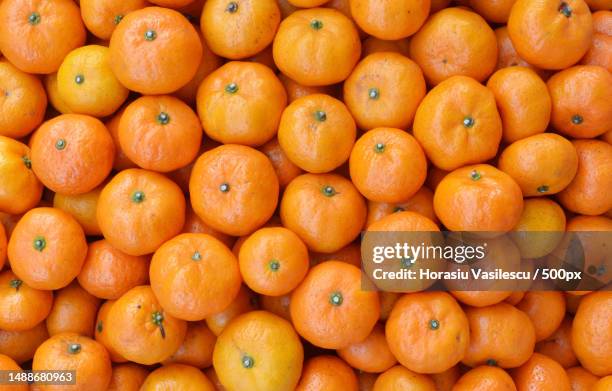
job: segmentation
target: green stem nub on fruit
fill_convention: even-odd
[[[145,196],[144,192],[140,191],[137,191],[133,193],[132,197],[131,197],[133,202],[137,203],[141,203],[145,200]]]
[[[274,259],[269,262],[269,267],[271,271],[275,272],[279,270],[280,268],[280,263],[278,260]]]
[[[156,311],[152,313],[152,323],[159,327],[162,338],[165,338],[165,330],[163,326],[164,317],[162,313],[158,311]]]
[[[16,289],[14,290],[18,291],[20,287],[23,283],[23,281],[18,279],[11,279],[9,283],[10,287]]]
[[[200,252],[196,250],[192,256],[192,260],[196,261],[200,261],[202,258],[202,257]]]
[[[234,13],[237,12],[238,8],[238,4],[235,2],[230,2],[227,6],[226,11],[230,13]]]
[[[157,33],[153,30],[147,30],[144,35],[145,40],[150,41],[152,41],[156,39],[157,37]]]
[[[335,190],[332,186],[324,186],[321,191],[325,196],[330,197],[335,196],[333,195],[337,194]]]
[[[39,13],[37,12],[32,12],[28,17],[28,23],[31,25],[36,25],[40,23],[41,19],[41,17]]]
[[[254,365],[254,360],[251,356],[245,355],[244,355],[241,360],[242,365],[245,369],[249,369],[253,367]]]
[[[229,192],[230,188],[229,184],[227,183],[223,183],[219,186],[219,190],[224,193],[225,193]]]
[[[319,30],[323,28],[323,22],[315,19],[310,22],[310,27],[315,30]]]
[[[473,170],[470,174],[471,179],[475,181],[477,181],[481,179],[481,175],[477,170]]]
[[[341,305],[343,301],[343,297],[341,293],[339,292],[335,292],[330,295],[329,300],[330,304],[331,304],[334,306],[339,306]]]
[[[81,350],[81,345],[77,343],[70,343],[68,347],[68,353],[71,354],[78,354]]]
[[[498,364],[496,360],[492,359],[488,359],[486,362],[486,365],[491,366],[497,366]]]
[[[165,112],[160,112],[157,117],[156,119],[159,124],[164,125],[168,124],[170,121],[170,116]]]
[[[379,99],[380,95],[380,92],[378,88],[374,87],[373,87],[368,90],[368,95],[370,99],[375,100]]]
[[[66,142],[64,139],[59,139],[58,141],[57,139],[55,146],[57,150],[63,150],[66,146],[67,143]]]
[[[322,122],[326,121],[327,117],[325,112],[319,110],[315,112],[315,119],[320,122]]]
[[[571,17],[572,14],[572,10],[568,3],[562,1],[558,9],[561,14],[568,18]]]
[[[374,149],[376,153],[380,153],[384,152],[385,148],[385,144],[381,143],[377,143]]]
[[[468,128],[472,128],[474,126],[475,122],[475,121],[472,117],[468,116],[464,118],[463,123],[464,127]]]
[[[29,169],[31,169],[32,165],[31,160],[28,156],[23,156],[22,158],[22,162],[23,160],[25,166]]]
[[[80,85],[81,84],[84,82],[84,76],[81,74],[77,74],[75,77],[75,83]]]
[[[435,319],[431,319],[429,322],[429,328],[432,330],[438,330],[440,326],[440,322],[439,321]]]
[[[37,236],[34,241],[33,244],[34,249],[37,251],[42,252],[46,246],[46,242],[45,238],[41,236]]]
[[[549,191],[549,186],[545,185],[542,185],[537,188],[538,193],[545,193]]]
[[[403,207],[399,206],[395,206],[393,209],[393,213],[395,213],[405,211],[405,209]]]
[[[573,115],[571,119],[571,122],[576,125],[579,125],[583,123],[583,117],[581,115],[575,114],[577,115]]]
[[[120,14],[118,15],[116,15],[113,20],[114,24],[117,25],[121,22],[124,16],[125,15]]]

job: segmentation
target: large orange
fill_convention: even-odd
[[[131,90],[146,94],[164,94],[174,92],[189,82],[195,74],[199,66],[202,55],[202,46],[198,35],[195,29],[182,14],[176,11],[169,9],[157,7],[148,7],[128,13],[117,26],[112,35],[109,46],[110,52],[110,64],[113,71],[121,83]]]
[[[215,387],[202,371],[192,366],[181,364],[168,364],[156,369],[150,373],[140,387],[140,391],[156,391],[165,389],[188,390],[215,391]]]
[[[5,271],[0,274],[0,307],[2,310],[0,313],[0,328],[5,331],[25,331],[33,328],[47,317],[51,309],[53,298],[52,292],[35,289],[30,286],[10,271]]]
[[[492,366],[480,366],[466,372],[457,382],[452,389],[452,391],[518,391],[511,376],[505,371],[503,369]]]
[[[43,189],[42,185],[32,170],[31,152],[28,146],[8,137],[0,136],[0,181],[2,185],[0,188],[0,211],[12,214],[18,214],[23,213],[37,205],[41,198]]]
[[[429,376],[422,374],[416,373],[400,365],[396,365],[383,373],[377,378],[372,391],[385,391],[389,390],[396,391],[433,391],[437,390],[435,383]]]
[[[27,330],[19,331],[0,330],[0,354],[8,355],[18,363],[22,363],[31,360],[35,352],[39,345],[49,338],[45,322],[40,322],[35,326]]]
[[[338,355],[353,367],[361,371],[372,373],[378,373],[383,372],[390,368],[397,363],[397,359],[390,350],[389,345],[385,337],[385,327],[381,324],[377,324],[367,338],[362,341],[350,345],[337,351]]]
[[[350,0],[350,7],[351,15],[359,26],[362,29],[367,33],[378,38],[386,40],[396,40],[407,37],[417,32],[429,15],[430,9],[430,0]]]
[[[594,32],[591,46],[581,61],[581,64],[590,65],[598,65],[604,67],[610,72],[612,72],[612,11],[608,10],[603,10],[594,12],[592,16]]]
[[[310,358],[305,364],[301,379],[295,391],[309,391],[319,389],[333,391],[358,391],[358,380],[352,368],[345,362],[337,357],[329,355],[320,355]]]
[[[569,0],[561,2],[557,0],[517,0],[511,10],[508,22],[508,32],[515,48],[519,55],[531,64],[544,69],[562,69],[570,66],[579,61],[589,48],[592,36],[592,21],[591,14],[584,0]]]
[[[549,337],[556,331],[563,321],[566,310],[565,298],[562,292],[554,291],[529,291],[515,307],[526,313],[530,318],[534,326],[536,334],[536,341],[541,341]]]
[[[555,361],[542,354],[534,353],[528,361],[518,368],[512,371],[512,375],[518,391],[530,390],[547,391],[570,391],[570,385],[568,376],[562,366]]]
[[[94,333],[94,325],[100,300],[87,292],[75,281],[73,283],[55,292],[53,306],[51,311],[46,319],[46,323],[48,331],[51,336],[65,332],[70,332],[79,334],[84,336],[93,337]]]
[[[541,341],[536,344],[536,352],[546,355],[555,360],[565,368],[569,368],[578,365],[578,361],[571,345],[572,322],[572,318],[566,316],[556,331],[547,338]]]

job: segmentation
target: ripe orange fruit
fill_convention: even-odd
[[[31,153],[29,147],[9,137],[0,136],[0,167],[0,180],[3,184],[0,188],[0,211],[12,214],[22,214],[38,204],[41,198],[43,187],[34,173],[32,169]]]
[[[20,220],[13,231],[8,246],[8,254],[13,272],[28,285],[37,289],[54,290],[68,285],[78,274],[83,264],[87,251],[87,245],[83,230],[75,219],[67,213],[55,208],[42,207],[31,209]]]
[[[502,122],[504,141],[511,143],[523,138],[544,132],[547,128],[549,123],[551,110],[551,99],[546,85],[538,75],[532,70],[523,66],[513,66],[507,68],[503,68],[494,73],[487,82],[487,86],[494,94]]]
[[[230,250],[221,242],[209,235],[203,234],[181,234],[169,240],[157,249],[152,258],[149,273],[153,292],[166,312],[177,318],[192,321],[201,320],[214,313],[222,310],[230,304],[240,289],[241,278],[237,260]]]
[[[430,0],[420,0],[416,1],[406,0],[397,1],[389,0],[351,0],[350,7],[351,14],[360,28],[369,34],[378,38],[386,40],[396,40],[407,37],[416,33],[428,17],[430,10]]]
[[[240,272],[245,283],[254,291],[263,295],[276,296],[281,296],[290,292],[300,283],[307,273],[309,264],[307,247],[295,233],[283,227],[270,227],[257,230],[245,240],[240,248],[239,259]]]
[[[95,340],[100,343],[105,347],[109,354],[110,358],[113,363],[118,363],[127,362],[127,360],[123,357],[114,349],[110,343],[107,330],[108,320],[108,314],[112,306],[115,302],[115,300],[108,300],[101,305],[97,313],[94,335]]]
[[[282,21],[273,42],[273,50],[274,60],[280,71],[303,86],[319,86],[335,84],[346,79],[359,59],[361,51],[361,45],[358,32],[351,20],[340,12],[334,9],[316,8],[294,12]]]
[[[480,164],[482,165],[467,166],[456,170],[448,174],[440,183],[436,189],[434,196],[434,208],[437,216],[448,229],[455,231],[479,231],[506,232],[512,229],[520,219],[523,207],[523,201],[520,188],[510,176],[490,165]]]
[[[45,186],[56,192],[70,195],[86,193],[92,190],[101,183],[108,175],[112,167],[115,152],[112,137],[102,122],[93,117],[77,114],[64,114],[56,117],[42,124],[34,134],[30,142],[31,146],[31,162],[33,171]]]
[[[469,4],[474,10],[488,21],[494,23],[507,23],[511,9],[516,0],[470,0]]]
[[[89,337],[93,337],[94,333],[94,324],[98,310],[100,300],[87,292],[75,281],[69,285],[57,291],[54,298],[53,306],[46,320],[47,328],[51,336],[65,332],[69,332],[78,334]]]
[[[365,291],[361,289],[361,273],[357,267],[339,261],[328,261],[313,267],[299,286],[293,291],[290,308],[291,318],[296,329],[299,334],[314,345],[328,349],[341,349],[353,344],[364,340],[371,332],[379,317],[380,307],[377,291]]]
[[[41,322],[29,330],[17,331],[0,330],[0,353],[8,356],[20,364],[30,360],[33,358],[35,351],[39,345],[49,338],[45,322]]]
[[[222,384],[229,390],[251,390],[255,389],[266,390],[291,391],[295,389],[302,371],[303,357],[303,348],[298,336],[289,322],[277,316],[264,311],[253,311],[237,318],[227,326],[217,340],[213,355],[213,362],[214,368]]]
[[[297,234],[312,251],[329,253],[337,251],[351,242],[358,236],[365,222],[367,210],[365,202],[353,184],[348,180],[336,174],[304,174],[294,179],[286,188],[280,206],[280,215],[284,226]]]
[[[480,366],[466,372],[457,382],[452,389],[452,391],[516,391],[517,389],[511,376],[505,370],[491,366]]]
[[[212,365],[212,356],[217,337],[208,327],[205,322],[189,322],[184,340],[179,348],[170,358],[165,361],[165,364],[172,363],[176,363],[188,365],[203,369]]]
[[[494,305],[480,308],[466,307],[465,312],[468,319],[470,332],[469,341],[469,346],[462,361],[463,363],[472,367],[485,364],[490,365],[496,365],[502,368],[513,368],[524,364],[533,354],[535,343],[535,329],[529,317],[525,313],[506,303],[499,303]]]
[[[351,179],[359,191],[369,200],[377,202],[397,203],[408,199],[416,193],[424,184],[427,174],[427,161],[423,150],[415,138],[408,133],[399,129],[389,128],[377,128],[365,133],[356,143],[351,153],[349,163]]]
[[[581,61],[581,64],[590,65],[598,65],[604,67],[610,72],[612,72],[612,11],[608,10],[602,10],[592,13],[593,27],[594,32],[591,46]]]
[[[179,348],[185,336],[187,327],[186,322],[172,316],[162,309],[150,286],[138,286],[127,292],[110,307],[105,324],[105,333],[112,348],[119,354],[129,360],[140,364],[149,365],[166,360]]]
[[[281,147],[277,139],[274,138],[259,148],[259,150],[265,154],[273,165],[279,181],[280,188],[283,189],[296,177],[303,173],[302,169],[293,163],[288,157]]]
[[[398,40],[382,40],[375,37],[370,36],[365,39],[362,44],[362,57],[366,57],[373,53],[384,52],[391,52],[396,53],[409,57],[409,49],[410,39],[406,38]]]
[[[391,127],[406,129],[411,125],[418,106],[426,92],[425,80],[419,66],[413,61],[406,57],[396,53],[382,52],[369,55],[358,64],[344,84],[344,99],[360,128],[367,130],[379,127]]]
[[[425,97],[416,112],[413,128],[414,135],[419,142],[434,165],[444,170],[450,171],[465,165],[484,162],[492,158],[496,155],[502,135],[502,122],[496,107],[495,97],[493,92],[473,79],[463,76],[456,76],[448,79],[432,89]]]
[[[515,48],[519,55],[531,64],[541,68],[554,70],[566,68],[578,62],[588,49],[590,45],[592,36],[592,21],[591,14],[584,0],[570,0],[562,2],[555,0],[517,0],[512,8],[508,21],[508,32]]]
[[[139,256],[154,252],[160,245],[180,232],[184,224],[185,212],[185,201],[183,193],[176,184],[161,174],[140,169],[127,169],[116,175],[103,189],[98,202],[97,217],[100,228],[108,242],[117,249],[129,255]]]
[[[400,363],[409,369],[418,373],[440,373],[456,365],[463,357],[469,342],[469,336],[468,321],[463,311],[456,301],[448,293],[440,292],[428,292],[408,294],[399,299],[394,306],[386,324],[386,336],[389,347]]]
[[[442,10],[432,15],[418,32],[412,37],[410,47],[410,56],[422,69],[426,79],[430,84],[435,85],[452,76],[459,75],[468,76],[483,82],[495,69],[498,53],[496,38],[494,32],[480,15],[463,8],[454,7]]]
[[[99,186],[94,189],[86,193],[75,195],[68,195],[57,193],[54,194],[53,199],[53,207],[60,209],[72,215],[82,227],[86,235],[102,235],[98,225],[96,213],[98,199],[103,186]]]
[[[25,136],[33,130],[43,121],[47,104],[47,97],[41,81],[33,75],[23,72],[18,69],[8,61],[4,60],[0,62],[0,87],[3,92],[2,96],[3,100],[0,112],[0,135],[9,137],[18,138]]]
[[[192,366],[181,364],[168,364],[156,369],[149,374],[141,385],[140,390],[145,391],[156,391],[162,389],[181,389],[185,390],[189,389],[207,391],[216,391],[213,383],[198,369]]]
[[[72,370],[77,371],[74,375],[76,389],[85,389],[93,391],[105,391],[110,382],[112,369],[108,354],[102,345],[90,338],[73,333],[60,333],[48,339],[38,348],[33,358],[32,367],[34,371],[46,370],[65,371]],[[41,389],[59,389],[52,386],[42,386]]]
[[[53,296],[52,292],[35,289],[31,287],[12,272],[7,270],[0,274],[0,307],[2,310],[0,313],[0,329],[7,331],[25,331],[33,328],[47,317],[51,309],[53,301]]]
[[[578,156],[574,147],[571,142],[561,136],[551,133],[545,133],[527,137],[513,143],[504,150],[499,159],[498,167],[513,178],[520,187],[525,197],[534,196],[539,196],[558,193],[568,186],[575,176],[578,169]]]
[[[241,144],[251,146],[260,146],[274,137],[278,128],[280,119],[287,102],[286,93],[282,84],[271,69],[261,64],[248,62],[229,62],[207,76],[199,87],[197,95],[197,106],[199,116],[206,134],[214,140],[227,144]]]
[[[560,132],[574,138],[593,138],[612,130],[612,109],[609,104],[612,97],[612,91],[609,87],[612,83],[612,74],[601,67],[585,65],[569,68],[555,74],[547,81],[552,100],[552,111],[551,124]]]
[[[148,7],[128,13],[115,28],[110,41],[110,65],[115,75],[123,85],[131,90],[145,94],[165,94],[173,92],[187,84],[194,76],[199,66],[202,55],[202,48],[199,37],[194,27],[179,12],[169,9],[157,7]]]
[[[257,54],[269,45],[273,40],[281,18],[280,10],[276,0],[242,0],[229,2],[225,0],[206,1],[200,21],[202,32],[207,44],[213,52],[220,56],[230,59],[241,59]]]
[[[222,310],[211,315],[206,318],[206,324],[213,333],[218,336],[233,319],[245,313],[259,309],[256,295],[250,290],[243,285],[241,285],[240,289],[230,304]]]
[[[565,368],[569,368],[578,365],[578,361],[571,345],[572,319],[566,316],[563,321],[556,331],[547,338],[537,343],[535,348],[536,352],[543,354],[555,360]]]
[[[80,16],[79,7],[71,0],[42,0],[38,1],[24,0],[3,1],[0,7],[0,50],[11,63],[24,72],[48,74],[57,71],[64,57],[72,50],[83,45],[86,37],[86,31]]]
[[[498,56],[496,70],[508,67],[521,66],[529,68],[533,70],[541,76],[544,76],[548,73],[539,69],[528,63],[519,56],[514,47],[511,40],[506,25],[493,30],[496,36],[498,49]]]
[[[22,368],[10,357],[4,354],[0,354],[0,370],[5,371],[10,371],[14,373],[22,371]],[[8,384],[0,386],[0,390],[5,391],[26,391],[30,389],[28,385],[23,383],[8,383]]]
[[[233,236],[239,236],[251,233],[269,220],[277,206],[279,186],[277,176],[271,163],[264,154],[250,147],[228,144],[209,150],[200,156],[193,167],[189,185],[192,207],[205,223],[214,229]]]
[[[112,371],[111,380],[107,391],[124,391],[132,390],[134,391],[139,390],[149,373],[149,371],[143,367],[139,365],[131,363],[126,364],[114,365]]]
[[[608,326],[612,317],[612,292],[601,291],[592,293],[584,297],[579,304],[572,326],[571,344],[575,353],[583,367],[595,375],[600,376],[609,376],[612,372],[612,364],[609,359],[612,349],[612,340],[611,335],[612,331]]]
[[[79,284],[89,293],[99,298],[112,300],[116,300],[133,287],[146,284],[148,280],[149,264],[148,258],[144,256],[133,256],[126,254],[115,248],[106,240],[104,239],[89,243],[88,252],[78,277]]]
[[[517,369],[513,370],[512,374],[517,390],[534,390],[551,391],[555,390],[560,391],[570,391],[570,385],[568,376],[562,366],[555,361],[542,354],[534,353],[530,359]]]
[[[143,8],[147,5],[146,0],[81,0],[79,3],[81,14],[83,21],[88,30],[97,37],[104,40],[109,40],[116,27],[126,14],[132,11]]]
[[[374,328],[369,336],[364,340],[350,345],[337,351],[338,355],[348,363],[352,367],[362,371],[373,373],[378,373],[383,372],[390,368],[397,363],[397,360],[389,348],[388,342],[385,337],[385,330],[383,324],[377,324]]]
[[[339,358],[329,355],[319,355],[308,360],[305,364],[301,379],[295,391],[309,391],[319,389],[333,391],[358,391],[358,380],[352,368]]]
[[[426,375],[416,373],[400,365],[396,365],[380,375],[376,381],[372,390],[375,391],[384,391],[388,390],[399,391],[407,390],[424,391],[435,391],[436,387],[434,381]]]
[[[596,384],[599,378],[581,367],[574,367],[566,370],[566,373],[570,381],[571,391],[592,391],[593,384]]]
[[[564,295],[560,292],[556,291],[528,291],[520,302],[515,307],[526,313],[530,318],[534,326],[536,335],[536,341],[541,341],[551,336],[557,330],[564,318],[566,308]]]
[[[599,140],[576,140],[572,142],[577,151],[579,160],[577,173],[572,181],[562,192],[558,194],[558,199],[562,206],[571,211],[578,213],[589,215],[598,215],[604,213],[612,208],[612,194],[606,190],[612,188],[612,145]]]
[[[47,93],[48,101],[53,109],[62,114],[68,114],[72,112],[63,101],[59,95],[58,85],[57,80],[57,73],[53,73],[45,75],[43,80],[45,89]]]
[[[604,391],[609,390],[612,385],[612,376],[607,376],[603,378],[602,378],[596,382],[593,386],[592,391]]]
[[[323,173],[331,171],[342,165],[349,158],[356,136],[356,127],[354,119],[344,103],[330,96],[322,94],[311,94],[295,100],[283,111],[278,130],[278,141],[283,151],[287,155],[288,159],[300,168],[311,173]]]
[[[110,68],[109,59],[109,49],[103,46],[95,45],[87,45],[71,51],[64,59],[57,73],[57,85],[60,98],[72,112],[100,117],[111,115],[121,106],[128,96],[129,91],[117,79]]]
[[[198,117],[188,105],[177,98],[170,96],[144,96],[129,104],[121,116],[118,131],[118,136],[122,151],[128,158],[142,168],[162,172],[169,172],[185,166],[194,160],[199,151],[202,138],[202,129]]]

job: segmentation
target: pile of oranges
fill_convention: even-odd
[[[75,370],[75,385],[0,384],[0,390],[61,390],[396,391],[402,390],[441,391],[608,391],[612,390],[612,292],[511,291],[423,291],[404,294],[363,290],[359,236],[362,231],[612,231],[612,0],[276,0],[0,0],[0,366],[0,370]],[[501,238],[491,240],[491,247],[506,257],[534,259],[548,255],[557,242],[526,246]],[[610,279],[612,271],[592,264],[586,271]]]

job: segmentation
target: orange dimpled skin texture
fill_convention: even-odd
[[[11,271],[6,271],[0,274],[0,308],[2,308],[0,316],[0,329],[7,331],[25,331],[33,328],[39,323],[45,319],[50,312],[53,301],[53,296],[51,292],[35,289],[29,286]]]
[[[37,205],[41,198],[43,189],[42,184],[32,170],[31,150],[28,146],[8,137],[0,136],[0,178],[2,185],[0,188],[0,211],[12,214],[18,214],[23,213]]]
[[[147,7],[127,14],[121,21],[113,33],[110,42],[110,65],[119,81],[129,89],[145,94],[164,94],[174,92],[189,82],[196,72],[200,63],[202,52],[202,46],[198,35],[194,27],[178,11],[156,7]]]

